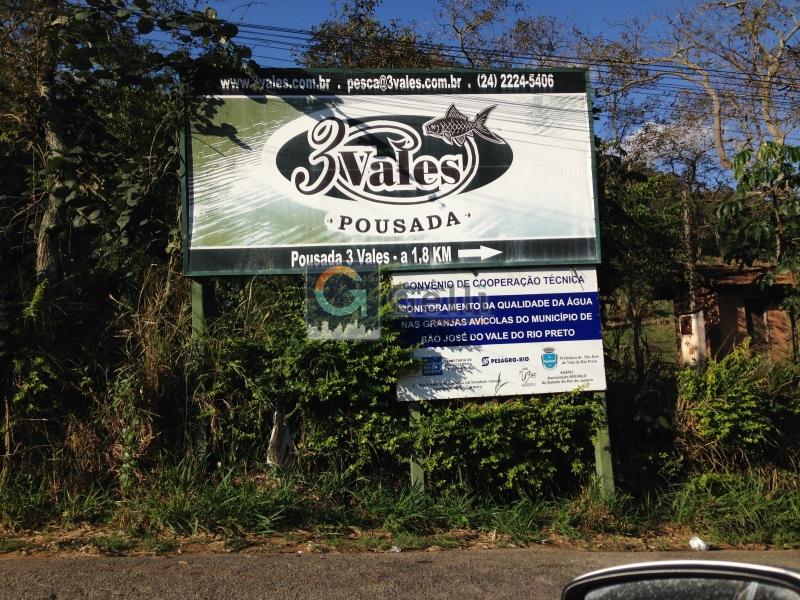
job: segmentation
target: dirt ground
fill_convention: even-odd
[[[521,538],[491,532],[463,529],[425,535],[395,534],[380,530],[363,530],[352,526],[344,532],[317,532],[298,530],[268,536],[199,534],[194,536],[150,535],[139,536],[111,528],[77,527],[66,531],[58,529],[40,532],[0,532],[0,560],[23,557],[142,556],[219,553],[261,554],[265,553],[308,554],[387,552],[400,550],[432,552],[455,549],[544,548],[578,552],[640,552],[689,550],[688,540],[694,533],[683,529],[666,530],[643,536],[599,535],[583,538],[568,537],[552,532]],[[707,541],[712,550],[746,550],[757,551],[794,549],[790,547],[772,547],[760,544],[734,546]]]

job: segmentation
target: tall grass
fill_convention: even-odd
[[[748,473],[706,474],[695,476],[663,497],[662,518],[708,534],[718,541],[733,544],[757,543],[766,544],[800,544],[800,477],[794,473],[776,470],[760,469]]]
[[[315,477],[287,473],[255,474],[229,469],[205,476],[195,463],[187,461],[177,466],[163,469],[158,477],[143,484],[124,498],[113,498],[98,488],[80,494],[64,490],[56,492],[22,477],[0,486],[0,532],[72,526],[81,523],[112,524],[141,537],[209,533],[231,538],[289,532],[299,529],[335,536],[354,530],[381,531],[395,539],[413,539],[415,547],[425,546],[424,538],[464,530],[500,536],[515,543],[531,543],[554,535],[573,540],[590,540],[596,536],[649,536],[676,531],[699,534],[713,543],[738,544],[756,543],[800,545],[800,477],[793,472],[768,468],[745,473],[701,474],[640,500],[621,495],[611,500],[603,498],[595,485],[584,486],[578,494],[559,497],[524,497],[513,500],[455,492],[434,493],[382,484],[341,473],[328,473]]]
[[[275,478],[265,482],[247,478],[245,474],[238,474],[232,469],[225,470],[212,477],[202,477],[192,461],[186,461],[176,467],[163,471],[157,480],[139,494],[129,499],[117,515],[117,519],[128,527],[143,531],[166,531],[181,535],[196,534],[200,532],[219,533],[230,536],[246,533],[267,534],[276,531],[284,520],[294,524],[304,512],[299,496],[290,479]]]
[[[87,490],[78,491],[67,489],[53,489],[43,480],[25,476],[18,476],[0,485],[0,530],[11,531],[26,529],[38,529],[54,523],[67,528],[79,523],[101,523],[107,521],[113,513],[114,503],[113,498],[100,487],[90,486]]]

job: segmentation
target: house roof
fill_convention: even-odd
[[[711,265],[697,265],[697,272],[706,284],[712,287],[723,286],[743,286],[760,285],[764,277],[769,272],[769,267],[762,265],[746,266],[722,264],[715,264]],[[775,274],[775,285],[788,286],[793,286],[794,282],[790,273]]]

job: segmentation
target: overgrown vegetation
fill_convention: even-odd
[[[212,533],[236,545],[246,536],[309,531],[340,547],[417,547],[463,543],[447,536],[452,529],[523,544],[558,536],[580,541],[595,536],[650,536],[676,526],[708,536],[717,543],[800,543],[800,488],[797,474],[800,366],[773,364],[744,346],[696,371],[683,371],[651,350],[647,326],[663,299],[684,301],[692,281],[686,270],[701,252],[740,261],[773,260],[773,274],[797,272],[797,149],[773,144],[735,159],[739,189],[725,192],[716,232],[713,209],[718,199],[699,177],[705,153],[667,155],[660,136],[658,160],[648,160],[620,138],[597,143],[604,262],[600,269],[605,322],[616,332],[607,337],[608,409],[619,495],[604,499],[593,482],[592,437],[600,416],[595,398],[582,394],[422,404],[420,419],[410,423],[407,407],[394,399],[394,383],[414,362],[389,326],[378,342],[322,342],[304,337],[302,281],[292,276],[206,281],[207,332],[192,338],[191,286],[180,271],[179,132],[187,111],[200,120],[214,105],[186,103],[190,82],[219,68],[249,69],[247,49],[231,43],[236,27],[218,20],[213,10],[186,11],[175,3],[144,0],[76,3],[46,1],[6,3],[0,9],[0,162],[4,176],[0,207],[0,375],[2,465],[0,531],[11,534],[88,524],[119,529],[92,536],[90,545],[105,553],[127,552],[137,538],[156,551],[176,547],[169,537]],[[323,66],[432,66],[459,63],[460,58],[405,25],[380,23],[373,0],[348,3],[340,18],[322,22],[302,60]],[[565,40],[552,20],[517,20],[509,33],[491,41],[484,27],[509,3],[445,2],[446,16],[459,35],[467,61],[476,64],[510,64],[507,54],[547,31],[552,44],[537,46],[536,64],[555,64],[543,53],[561,51]],[[290,439],[289,460],[280,468],[270,457],[270,437],[277,420]],[[407,468],[412,457],[426,470],[427,490],[409,488]],[[19,541],[0,539],[0,552],[18,549]],[[168,42],[169,52],[150,35],[156,27]],[[604,111],[616,111],[613,93],[603,99]],[[471,46],[486,43],[492,54]]]
[[[746,342],[720,360],[711,360],[702,372],[682,371],[678,379],[680,402],[678,409],[678,426],[686,458],[705,468],[721,469],[768,464],[794,466],[799,448],[796,432],[800,422],[800,396],[798,389],[800,370],[796,365],[775,365],[758,355],[751,353]]]

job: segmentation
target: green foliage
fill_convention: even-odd
[[[629,167],[612,148],[598,141],[597,161],[598,183],[603,261],[599,269],[601,287],[610,302],[614,302],[613,294],[625,294],[633,305],[673,295],[685,285],[684,263],[685,257],[680,183],[672,176]]]
[[[47,281],[41,281],[36,287],[29,304],[24,309],[22,313],[24,317],[32,319],[36,317],[41,313],[45,295],[45,291],[47,287]]]
[[[749,344],[745,343],[720,360],[710,360],[702,370],[684,370],[679,373],[678,386],[681,399],[679,415],[685,448],[692,459],[714,462],[762,460],[767,457],[785,461],[798,449],[795,433],[800,422],[800,396],[796,384],[800,371],[794,365],[776,366],[760,356],[750,351]],[[782,457],[775,457],[772,452],[780,448]]]
[[[447,61],[432,47],[420,48],[420,35],[410,27],[402,26],[394,21],[387,25],[379,21],[375,12],[381,0],[352,0],[344,3],[339,19],[326,21],[312,28],[312,43],[298,57],[301,63],[311,67],[370,68],[429,68],[446,65]]]
[[[129,528],[147,531],[167,530],[179,534],[195,534],[199,532],[221,533],[230,536],[245,532],[264,534],[273,532],[281,521],[297,522],[297,514],[302,508],[302,502],[294,492],[291,478],[285,482],[275,480],[274,485],[260,485],[255,481],[241,478],[231,469],[226,469],[209,478],[204,475],[196,462],[187,460],[176,467],[165,469],[145,490],[144,494],[130,500],[119,517]]]
[[[443,407],[437,404],[424,404],[417,430],[413,432],[413,446],[433,487],[443,489],[461,489],[520,494],[528,493],[539,494],[547,490],[574,489],[584,476],[589,442],[596,415],[594,402],[584,393],[480,403],[466,402]]]
[[[0,529],[8,531],[34,528],[42,528],[50,524],[56,524],[60,527],[68,528],[77,524],[103,522],[110,517],[115,504],[107,491],[91,485],[78,490],[68,489],[54,490],[48,486],[46,482],[30,474],[12,476],[0,486]]]
[[[139,234],[151,241],[164,231],[163,212],[152,204],[154,193],[162,202],[168,188],[175,198],[176,182],[170,171],[178,156],[177,130],[183,125],[184,109],[195,110],[194,105],[184,106],[185,89],[202,71],[215,63],[239,64],[247,52],[227,40],[236,34],[235,26],[217,20],[212,11],[186,11],[174,6],[168,11],[163,4],[91,1],[81,5],[58,2],[10,3],[0,16],[12,33],[1,41],[10,47],[3,52],[12,58],[2,70],[8,93],[2,95],[2,111],[16,117],[16,127],[7,134],[13,142],[5,162],[18,164],[26,175],[3,198],[19,211],[27,201],[44,194],[58,217],[49,226],[62,244],[70,237],[79,256],[87,237],[96,241],[102,256],[111,248],[136,242]],[[157,23],[160,30],[174,36],[183,47],[165,53],[145,37]],[[188,50],[193,46],[207,50],[196,60]]]
[[[298,277],[277,277],[236,283],[219,287],[221,316],[211,326],[197,369],[201,392],[198,396],[202,414],[207,421],[216,453],[226,463],[264,456],[268,440],[264,433],[272,426],[272,414],[278,402],[283,402],[296,433],[297,459],[306,467],[343,464],[357,471],[379,463],[397,449],[397,437],[404,426],[402,408],[395,399],[394,385],[399,374],[412,365],[411,352],[399,346],[397,332],[385,329],[380,340],[359,342],[309,340],[306,335],[303,283]]]
[[[3,438],[4,476],[13,468],[58,473],[67,488],[80,478],[114,476],[127,491],[135,482],[156,450],[172,450],[183,442],[182,424],[187,421],[185,392],[186,310],[185,283],[176,281],[173,265],[179,228],[179,134],[188,113],[213,111],[206,102],[189,100],[189,86],[217,68],[242,68],[249,51],[231,42],[237,27],[217,19],[214,10],[192,11],[175,2],[124,1],[75,3],[13,0],[0,7],[0,52],[6,59],[0,65],[0,161],[5,176],[0,201],[0,333],[0,385],[10,437]],[[177,48],[165,51],[154,31],[171,37]]]
[[[408,488],[396,490],[383,486],[377,486],[371,489],[357,489],[354,494],[356,499],[355,510],[359,522],[384,529],[393,533],[404,532],[422,533],[437,529],[448,530],[453,528],[470,526],[470,516],[474,510],[472,496],[465,494],[447,494],[437,497],[427,493],[423,490]]]
[[[524,543],[532,541],[539,541],[544,538],[543,529],[547,519],[548,508],[545,502],[534,502],[528,498],[522,498],[507,505],[491,511],[491,519],[488,524],[493,531],[499,531],[510,536],[513,543]]]
[[[784,275],[783,283],[790,282],[783,291],[782,308],[787,311],[792,326],[795,363],[800,357],[798,353],[797,324],[800,319],[800,147],[765,140],[754,154],[752,148],[746,148],[736,155],[733,166],[738,185],[735,196],[721,206],[717,213],[719,231],[726,260],[735,261],[749,265],[757,261],[765,262],[770,267],[761,283],[765,286],[773,286],[779,276]]]
[[[643,322],[654,315],[658,300],[667,298],[671,300],[682,295],[688,286],[685,265],[687,256],[683,233],[683,215],[681,201],[681,184],[675,177],[628,166],[615,149],[599,142],[597,157],[599,203],[603,260],[598,269],[598,278],[604,322],[625,323],[631,331],[633,366],[638,385],[645,383],[647,354]]]
[[[32,411],[36,409],[42,394],[50,389],[57,377],[55,373],[44,357],[38,356],[28,359],[14,359],[14,366],[14,393],[12,397],[12,403],[28,411]]]
[[[19,478],[0,488],[0,531],[11,532],[27,527],[62,526],[109,521],[121,530],[119,534],[92,537],[88,542],[104,552],[125,552],[139,536],[150,550],[168,551],[176,545],[151,541],[164,534],[192,535],[207,532],[224,535],[235,548],[236,540],[249,534],[289,533],[299,528],[314,531],[320,540],[332,535],[331,545],[387,549],[390,545],[413,548],[452,543],[440,534],[454,530],[488,533],[498,544],[539,542],[552,534],[583,541],[595,535],[652,536],[665,528],[685,527],[714,543],[800,544],[800,482],[795,470],[755,469],[745,472],[698,473],[637,503],[621,493],[613,500],[604,499],[595,485],[586,486],[575,493],[550,499],[519,498],[508,502],[487,495],[402,489],[331,471],[311,477],[274,473],[267,476],[223,469],[209,476],[199,464],[185,461],[177,467],[163,469],[122,503],[97,489],[89,489],[87,494],[53,493],[29,479]],[[355,531],[359,537],[346,542],[343,533],[350,539]]]
[[[12,360],[12,375],[8,392],[10,398],[4,405],[4,421],[0,423],[0,432],[5,440],[10,440],[12,444],[16,444],[17,449],[34,452],[33,456],[40,456],[35,445],[47,441],[47,425],[49,419],[59,417],[60,409],[58,402],[59,378],[53,365],[44,356],[18,356]],[[10,455],[3,466],[10,465]],[[6,469],[2,475],[6,477],[10,474]]]
[[[608,419],[615,461],[615,477],[619,485],[629,493],[641,497],[671,482],[681,469],[679,454],[675,447],[676,368],[673,363],[667,363],[657,355],[646,350],[644,354],[644,373],[642,378],[637,373],[636,364],[631,347],[607,347],[605,355],[606,364]]]
[[[800,271],[800,148],[766,140],[755,153],[748,147],[734,157],[734,173],[738,183],[735,196],[721,206],[718,211],[720,232],[725,242],[725,258],[749,264],[758,260],[767,261],[773,267],[765,284],[772,285],[775,275],[782,273],[793,273],[796,281]]]
[[[385,328],[381,340],[374,342],[316,341],[305,338],[303,315],[303,287],[299,280],[287,277],[217,285],[220,317],[210,325],[210,331],[194,369],[198,376],[200,413],[207,426],[216,458],[225,465],[263,460],[268,440],[264,434],[270,427],[277,402],[284,403],[294,435],[297,463],[307,474],[332,469],[360,476],[378,476],[382,473],[405,479],[406,462],[413,455],[421,457],[430,479],[439,489],[494,490],[499,487],[506,495],[574,487],[583,478],[594,417],[593,401],[581,394],[499,402],[424,405],[423,416],[416,427],[409,429],[406,407],[395,399],[394,384],[399,374],[412,366],[410,350],[401,347],[392,328]]]
[[[549,497],[585,486],[597,406],[587,395],[423,404],[421,418],[410,426],[406,406],[395,399],[396,378],[413,366],[412,353],[389,326],[377,342],[313,341],[305,336],[303,283],[293,276],[215,281],[206,338],[191,342],[189,284],[179,273],[179,134],[188,113],[201,122],[216,110],[213,100],[190,101],[189,87],[221,70],[247,70],[248,50],[231,42],[237,27],[218,20],[214,9],[190,10],[172,2],[90,0],[80,3],[12,1],[0,9],[0,54],[0,163],[4,174],[0,205],[0,385],[3,411],[2,528],[9,529],[114,520],[132,529],[221,533],[229,537],[299,526],[316,526],[338,531],[353,523],[384,529],[420,546],[419,536],[442,529],[466,527],[501,532],[520,542],[538,539],[548,527],[569,536],[624,531],[631,525],[625,502],[607,503],[592,486],[573,496]],[[683,372],[678,416],[680,456],[674,446],[674,372],[649,356],[642,325],[659,297],[671,297],[685,287],[680,187],[676,178],[626,165],[617,152],[601,147],[598,157],[604,262],[600,270],[606,317],[631,325],[633,343],[608,354],[611,434],[623,485],[634,488],[637,482],[672,482],[692,469],[768,462],[775,448],[786,450],[776,461],[789,465],[799,447],[793,436],[800,421],[796,367],[774,367],[741,349],[701,372]],[[737,159],[738,196],[720,212],[733,258],[748,261],[774,257],[774,274],[797,271],[798,149],[768,145]],[[320,24],[303,59],[308,65],[348,67],[431,67],[445,63],[412,28],[377,20],[374,0],[357,0],[343,6],[341,17]],[[686,508],[690,492],[719,495],[740,521],[726,534],[734,538],[746,523],[748,494],[757,499],[759,527],[782,523],[794,513],[774,495],[781,489],[793,500],[797,490],[789,484],[747,490],[734,478],[690,484],[665,496],[683,520],[697,519],[701,506]],[[284,472],[264,465],[276,409],[285,407],[295,462]],[[412,456],[422,461],[431,488],[408,490],[406,469]],[[94,546],[114,553],[125,549],[116,538],[97,538]],[[800,311],[795,293],[784,304],[796,319]],[[165,52],[157,34],[169,36],[178,49]],[[42,270],[47,255],[58,268],[57,277]],[[770,522],[768,507],[781,516]]]

